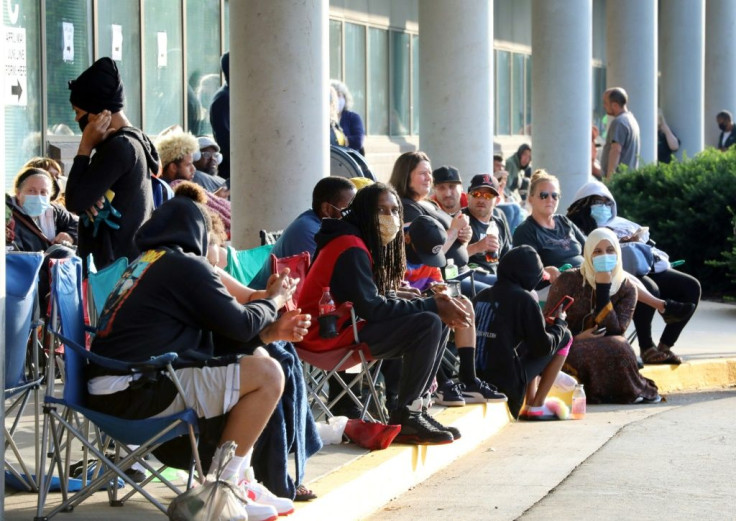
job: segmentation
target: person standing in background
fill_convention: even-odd
[[[365,130],[363,122],[359,114],[351,111],[353,104],[353,98],[348,88],[343,82],[336,80],[331,80],[331,85],[335,90],[338,96],[337,103],[337,108],[339,123],[348,141],[348,146],[365,156],[364,144],[365,138]]]
[[[670,163],[674,154],[679,148],[680,144],[680,140],[671,130],[666,121],[661,110],[658,110],[658,162],[663,163]]]
[[[603,149],[601,163],[604,177],[610,180],[621,164],[625,165],[632,169],[638,168],[640,151],[640,133],[638,123],[633,115],[627,108],[628,97],[626,91],[620,87],[613,87],[605,91],[603,95],[603,103],[606,113],[614,118],[611,122],[606,137],[606,142]]]

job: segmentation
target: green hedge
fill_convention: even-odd
[[[649,227],[651,236],[660,248],[669,254],[671,260],[684,259],[687,263],[678,269],[696,276],[701,281],[705,295],[717,296],[736,295],[736,249],[734,242],[733,211],[736,207],[736,147],[724,153],[714,149],[707,149],[691,159],[687,158],[667,164],[651,164],[634,171],[628,171],[615,175],[609,186],[617,202],[619,215]]]

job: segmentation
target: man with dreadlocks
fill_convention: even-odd
[[[406,269],[403,236],[399,233],[403,215],[400,199],[393,188],[380,182],[360,189],[342,220],[324,219],[316,236],[317,248],[314,262],[305,279],[298,304],[304,313],[318,314],[318,303],[324,287],[329,287],[336,304],[351,302],[360,319],[360,340],[368,345],[372,356],[378,359],[401,359],[401,376],[397,409],[391,413],[390,423],[403,426],[396,441],[420,444],[450,443],[461,435],[457,429],[444,426],[427,414],[429,387],[437,371],[448,336],[448,326],[469,326],[470,316],[447,295],[441,294],[421,299],[408,300],[395,296]],[[310,327],[301,347],[315,351],[326,351],[353,344],[353,335],[346,316],[338,324],[339,336],[331,339],[320,338],[317,323]]]

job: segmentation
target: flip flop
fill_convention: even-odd
[[[669,362],[670,358],[667,353],[658,350],[654,347],[651,347],[643,352],[641,355],[642,361],[646,364],[650,365],[655,364],[671,364],[674,363],[670,361]]]
[[[294,500],[297,501],[309,501],[318,497],[313,491],[308,488],[304,484],[297,486],[296,493]]]

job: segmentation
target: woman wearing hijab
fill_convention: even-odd
[[[676,321],[664,315],[666,325],[658,344],[654,343],[652,336],[652,321],[655,315],[653,307],[641,303],[637,304],[633,317],[638,339],[642,361],[647,364],[679,364],[683,361],[672,350],[682,331],[689,321],[700,300],[701,288],[699,281],[690,275],[667,267],[662,270],[654,270],[638,278],[646,289],[656,297],[670,301],[678,301],[689,310],[680,320]],[[592,181],[582,186],[575,195],[574,201],[568,209],[567,217],[585,233],[589,233],[597,227],[604,226],[615,233],[620,243],[633,242],[649,243],[649,229],[617,215],[617,206],[612,194],[604,184],[596,181]]]
[[[583,254],[584,259],[580,268],[563,272],[551,287],[545,310],[545,317],[566,294],[573,298],[575,302],[567,309],[567,323],[574,337],[567,359],[565,371],[574,376],[585,385],[587,398],[590,403],[657,403],[661,401],[656,384],[639,373],[636,358],[631,347],[623,336],[632,318],[636,304],[637,291],[622,267],[620,246],[614,232],[605,228],[599,228],[592,231],[585,242]]]

